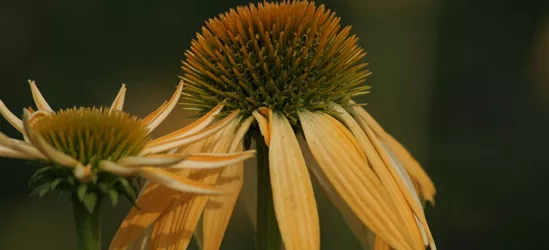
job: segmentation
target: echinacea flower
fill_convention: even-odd
[[[53,111],[38,89],[34,81],[29,81],[37,110],[23,109],[23,120],[18,118],[0,101],[0,114],[23,135],[23,140],[10,138],[0,132],[0,157],[6,157],[37,161],[43,164],[31,179],[41,196],[53,190],[68,191],[73,197],[79,233],[79,249],[99,249],[99,236],[97,228],[82,228],[90,225],[90,221],[84,221],[79,225],[78,217],[84,218],[91,216],[98,221],[98,204],[102,197],[110,197],[114,206],[120,195],[128,197],[131,202],[135,201],[137,189],[133,183],[137,176],[179,192],[188,192],[196,194],[212,195],[224,192],[212,186],[203,184],[173,173],[174,170],[189,168],[217,168],[232,164],[254,156],[254,151],[229,154],[172,154],[167,151],[201,140],[215,133],[231,122],[238,112],[234,112],[223,120],[209,127],[205,127],[214,120],[213,114],[205,115],[199,127],[195,124],[154,140],[150,137],[150,133],[164,120],[177,104],[183,85],[181,81],[170,101],[165,102],[143,120],[122,111],[127,87],[122,86],[110,108],[96,108],[78,107]]]
[[[208,21],[185,55],[183,80],[187,83],[183,91],[183,104],[188,109],[204,112],[216,111],[219,103],[225,103],[224,114],[240,111],[227,127],[200,147],[185,150],[211,150],[217,152],[229,152],[252,136],[257,149],[257,219],[256,224],[258,249],[281,249],[277,239],[279,233],[285,249],[293,250],[320,249],[320,233],[318,213],[311,180],[316,179],[326,194],[340,211],[360,241],[367,245],[369,231],[374,234],[373,249],[436,249],[423,209],[424,200],[433,201],[435,190],[431,180],[413,157],[371,117],[365,109],[352,101],[353,97],[368,93],[369,87],[362,84],[370,73],[360,61],[366,53],[357,44],[357,37],[350,34],[350,27],[340,28],[340,18],[323,6],[303,1],[277,3],[266,2],[233,9]],[[198,234],[203,250],[218,250],[243,183],[246,181],[239,166],[231,166],[222,170],[210,171],[187,171],[179,174],[228,191],[227,196],[211,197],[200,197],[189,194],[173,195],[169,190],[156,187],[145,188],[137,202],[141,210],[133,209],[124,221],[111,245],[111,249],[123,249],[131,246],[141,249],[186,249],[193,233]],[[311,150],[315,162],[306,162],[301,147]],[[298,135],[304,139],[300,145]]]

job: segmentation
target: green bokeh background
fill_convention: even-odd
[[[549,218],[547,189],[549,140],[549,1],[407,0],[376,1],[372,0],[319,0],[341,15],[343,24],[352,26],[368,54],[366,58],[374,75],[367,82],[373,86],[372,93],[363,99],[374,116],[419,159],[438,187],[436,208],[427,207],[427,216],[440,249],[546,249]],[[179,66],[185,50],[205,20],[236,5],[247,4],[245,0],[173,1],[74,1],[2,0],[0,6],[0,99],[15,112],[33,103],[26,79],[35,79],[52,107],[109,105],[123,82],[128,85],[126,110],[143,117],[169,97],[178,81]],[[21,161],[0,158],[0,249],[12,250],[27,249],[59,250],[76,248],[69,200],[53,195],[42,199],[30,198],[27,180],[33,170]],[[320,197],[323,249],[357,249],[357,244],[333,207]],[[253,237],[250,224],[242,209],[237,209],[222,249],[252,249]],[[104,238],[106,245],[130,206],[127,202],[114,209],[105,204]],[[177,109],[155,134],[161,134],[184,125],[186,113]],[[0,120],[1,130],[10,136],[18,136],[5,120]]]

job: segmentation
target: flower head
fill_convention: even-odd
[[[365,54],[357,44],[357,37],[350,34],[350,27],[341,28],[334,12],[308,1],[278,2],[266,2],[233,9],[208,21],[185,55],[182,79],[188,83],[183,90],[183,103],[187,109],[211,112],[220,103],[226,104],[222,114],[229,114],[238,110],[241,115],[215,137],[211,137],[202,148],[208,150],[228,150],[218,145],[232,145],[245,142],[243,134],[253,135],[258,149],[258,173],[267,171],[268,180],[258,177],[258,182],[267,181],[271,187],[274,210],[285,249],[320,249],[319,219],[311,179],[318,181],[327,195],[338,208],[356,235],[364,244],[368,243],[367,230],[376,235],[373,243],[377,249],[436,249],[423,209],[423,201],[432,201],[436,189],[417,161],[370,116],[366,110],[352,101],[353,97],[368,92],[369,87],[361,85],[369,74],[364,63],[358,62]],[[245,178],[239,168],[232,166],[214,174],[188,172],[183,175],[233,192],[223,198],[215,197],[200,199],[190,195],[181,195],[175,200],[164,191],[157,188],[145,189],[138,201],[141,211],[133,210],[127,217],[111,245],[111,249],[121,249],[131,244],[146,244],[152,249],[170,247],[185,250],[203,212],[202,231],[204,249],[219,249],[231,214]],[[316,161],[307,163],[302,151],[310,151]],[[251,200],[252,204],[269,198],[261,196]],[[305,139],[301,144],[296,135],[302,135]],[[225,175],[233,177],[233,181],[228,183]],[[271,195],[260,191],[257,195]]]
[[[29,82],[38,111],[29,108],[23,110],[23,120],[18,119],[0,100],[0,113],[19,131],[23,134],[24,140],[12,139],[0,132],[0,156],[39,161],[42,165],[31,179],[39,194],[43,195],[52,190],[67,190],[77,194],[90,211],[94,210],[96,202],[100,196],[110,196],[114,204],[120,195],[124,195],[134,202],[136,195],[136,188],[131,182],[140,176],[175,190],[200,194],[217,194],[221,192],[213,187],[190,180],[173,173],[174,169],[191,168],[216,168],[232,164],[252,156],[253,152],[226,154],[170,154],[164,152],[199,141],[217,132],[237,114],[229,115],[227,119],[206,128],[214,119],[216,112],[211,112],[198,122],[168,135],[153,140],[149,135],[170,113],[178,101],[183,84],[180,83],[173,97],[154,112],[142,120],[123,111],[126,88],[124,84],[110,108],[98,108],[78,107],[54,111],[48,104],[33,81]]]

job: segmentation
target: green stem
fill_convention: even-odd
[[[257,173],[258,177],[257,182],[257,192],[258,196],[257,213],[257,233],[256,250],[280,250],[282,243],[274,208],[270,178],[269,167],[269,151],[268,147],[265,143],[263,136],[257,131],[253,135],[256,143],[257,155]]]
[[[95,206],[94,210],[91,214],[80,200],[75,193],[72,198],[74,218],[76,226],[76,232],[77,238],[78,250],[101,250],[101,232],[100,225],[101,227],[100,218],[100,211],[99,201]]]

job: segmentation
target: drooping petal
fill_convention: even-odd
[[[256,110],[257,111],[253,111],[253,115],[257,121],[260,129],[260,131],[264,138],[266,145],[268,146],[270,142],[271,132],[270,123],[261,113]]]
[[[23,133],[24,130],[22,121],[9,110],[1,100],[0,101],[0,114],[16,129],[20,132]]]
[[[304,110],[298,113],[303,129],[307,143],[313,155],[326,177],[340,196],[359,219],[377,235],[381,237],[396,249],[412,249],[411,245],[400,225],[398,217],[393,215],[394,207],[388,200],[387,194],[375,174],[369,167],[353,136],[341,124],[335,127],[335,119],[325,113],[312,113]]]
[[[302,154],[297,139],[287,118],[280,114],[275,113],[273,117],[273,121],[270,146],[269,151],[270,176],[272,186],[274,207],[282,238],[286,249],[291,250],[320,249],[320,235],[317,207],[309,174]]]
[[[143,177],[153,182],[158,183],[162,185],[178,191],[197,194],[206,195],[217,195],[222,194],[222,192],[209,185],[206,185],[196,181],[191,180],[165,170],[160,169],[151,167],[143,167],[139,169],[139,174]]]
[[[203,219],[202,240],[203,244],[203,250],[217,250],[221,247],[222,240],[240,193],[243,182],[243,162],[241,161],[238,163],[227,167],[223,171],[217,181],[216,186],[217,189],[223,190],[228,193],[222,196],[210,197],[205,208]],[[238,150],[242,151],[242,147]]]
[[[150,145],[157,145],[169,141],[177,139],[191,135],[199,132],[216,119],[216,115],[225,107],[221,104],[214,108],[206,114],[191,124],[183,128],[173,132],[169,134],[158,138],[151,141]]]
[[[365,153],[368,161],[371,163],[372,168],[395,204],[396,208],[402,219],[403,224],[402,226],[407,228],[415,249],[420,249],[426,245],[427,238],[423,239],[424,232],[421,232],[416,220],[414,213],[408,204],[407,198],[410,199],[408,190],[402,190],[401,187],[403,185],[400,177],[395,175],[395,170],[392,163],[385,154],[384,150],[377,148],[378,145],[374,138],[369,137],[366,135],[373,135],[362,130],[360,126],[351,116],[347,111],[337,104],[332,103],[332,107],[337,113],[337,117],[344,122],[355,137]]]
[[[123,109],[124,103],[125,101],[125,97],[127,89],[125,84],[122,84],[122,85],[119,91],[110,108],[110,110],[117,110],[122,111]]]
[[[166,166],[171,165],[182,162],[184,160],[189,156],[182,155],[168,154],[156,154],[158,155],[136,156],[132,156],[124,157],[117,161],[118,164],[126,166]]]
[[[68,155],[67,155],[51,146],[40,134],[34,132],[30,126],[29,119],[31,115],[28,110],[24,109],[23,121],[25,132],[29,139],[36,148],[44,155],[49,159],[54,162],[62,166],[71,167],[75,167],[81,164],[79,161]]]
[[[110,161],[104,160],[99,163],[99,169],[112,173],[119,176],[129,176],[137,174],[139,172],[139,168],[134,168],[121,165],[117,163]]]
[[[9,148],[4,146],[0,145],[0,157],[12,158],[23,159],[36,159],[33,157],[23,153]]]
[[[240,110],[235,110],[231,114],[215,124],[197,133],[184,137],[158,144],[148,144],[142,152],[143,155],[157,153],[166,151],[175,148],[181,147],[188,144],[198,141],[210,136],[224,128],[228,124],[236,119]]]
[[[177,103],[181,95],[181,92],[184,84],[181,80],[176,90],[171,98],[161,111],[159,111],[153,119],[151,119],[147,126],[149,130],[150,131],[154,130],[157,126],[161,124],[173,109]]]
[[[395,154],[402,163],[412,178],[419,184],[421,193],[424,198],[434,204],[434,197],[436,190],[432,181],[422,167],[404,147],[381,127],[373,117],[361,107],[354,107],[350,109],[352,115],[356,117],[358,121],[362,121],[370,127],[373,131]]]
[[[93,177],[93,174],[91,164],[84,166],[82,164],[78,164],[74,169],[74,175],[78,181],[79,180],[82,183],[87,183],[91,181]]]
[[[46,101],[44,97],[43,97],[35,83],[35,81],[29,80],[28,81],[30,85],[33,98],[36,105],[39,110],[45,110],[43,111],[53,112],[52,108],[49,105]]]
[[[370,249],[374,244],[374,235],[360,220],[352,211],[343,199],[339,196],[337,192],[328,180],[318,165],[314,162],[307,162],[307,165],[314,178],[321,187],[325,194],[332,203],[339,211],[347,224],[357,239],[360,241],[363,250]],[[302,146],[302,150],[306,159],[310,153],[309,148],[305,146]],[[247,168],[245,170],[252,169],[254,168]]]
[[[169,167],[170,169],[183,168],[203,169],[218,168],[230,165],[241,162],[254,156],[255,154],[255,150],[250,150],[250,151],[235,153],[225,153],[227,154],[219,153],[211,153],[193,154],[186,156],[185,160],[179,163]]]

